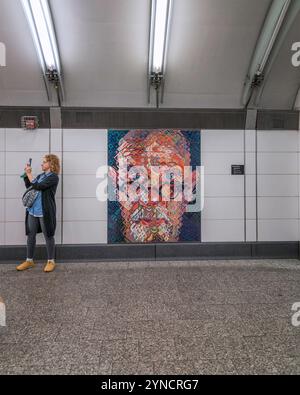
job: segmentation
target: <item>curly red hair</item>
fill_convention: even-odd
[[[45,158],[50,164],[50,168],[51,172],[55,173],[55,174],[59,175],[61,170],[60,160],[57,155],[49,154],[51,155],[46,155]]]

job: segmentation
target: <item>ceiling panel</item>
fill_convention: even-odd
[[[165,107],[218,107],[227,108],[233,107],[237,108],[241,107],[241,98],[243,86],[254,49],[263,23],[270,5],[270,0],[174,0],[173,19],[169,49],[165,103]]]
[[[293,43],[300,41],[300,11],[282,46],[281,50],[274,63],[270,73],[267,77],[265,87],[259,104],[261,108],[270,109],[293,109],[295,103],[298,90],[300,87],[300,67],[294,67],[291,60],[293,54],[291,50]]]
[[[30,31],[26,21],[20,0],[0,0],[0,42],[4,43],[6,47],[6,67],[0,67],[0,105],[16,105],[41,106],[49,104],[45,89],[40,66],[38,62]]]
[[[146,77],[148,57],[148,44],[150,0],[52,0],[51,4],[61,53],[64,74],[66,93],[66,105],[71,106],[140,107],[147,106],[147,81]]]
[[[66,98],[64,105],[71,107],[155,107],[155,99],[153,94],[151,105],[147,101],[147,76],[150,0],[50,0],[61,54]],[[241,108],[243,86],[257,41],[270,4],[272,0],[174,0],[167,68],[167,74],[163,108]],[[28,26],[19,0],[0,0],[0,41],[5,43],[7,50],[7,67],[0,69],[0,105],[41,106],[52,105],[48,101],[40,68]],[[300,15],[291,30],[268,78],[262,97],[262,108],[291,108],[300,84],[300,69],[293,68],[290,62],[290,48],[292,43],[300,40]]]

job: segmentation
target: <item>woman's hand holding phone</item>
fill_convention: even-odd
[[[27,175],[32,174],[32,169],[31,165],[27,164],[24,170],[25,170],[25,172]]]
[[[20,177],[24,179],[25,179],[27,175],[28,178],[32,173],[32,166],[31,168],[32,163],[32,159],[30,157],[29,162],[28,164],[27,162],[25,169],[24,168],[25,173]]]

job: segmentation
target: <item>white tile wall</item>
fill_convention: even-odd
[[[251,242],[256,241],[257,237],[256,232],[256,171],[256,130],[247,130],[245,133],[245,155],[246,191],[246,241]]]
[[[202,242],[209,242],[244,241],[244,221],[245,207],[244,198],[245,180],[244,176],[231,176],[231,165],[238,164],[245,164],[244,147],[245,140],[244,131],[228,130],[204,130],[202,133],[201,151],[202,149],[202,164],[205,168],[205,203],[204,210],[202,214]]]
[[[201,134],[202,134],[202,140],[201,144],[203,153],[212,152],[239,152],[239,153],[244,151],[244,131],[240,130],[203,130]]]
[[[45,152],[9,152],[9,150],[6,154],[6,175],[20,175],[24,173],[24,168],[28,162],[29,158],[32,158],[32,163],[33,173],[34,177],[43,172],[41,168],[42,161],[45,154]]]
[[[231,175],[231,165],[244,165],[244,152],[238,153],[227,153],[229,152],[222,153],[218,153],[202,152],[202,163],[204,164],[205,170],[205,175]]]
[[[6,245],[25,245],[26,243],[25,226],[25,217],[23,222],[6,222],[5,225],[5,233]],[[37,238],[37,245],[43,245],[44,241],[42,235],[38,235]]]
[[[64,172],[64,209],[63,214],[64,218],[63,233],[63,244],[88,244],[107,243],[107,203],[100,203],[96,198],[96,191],[99,181],[96,177],[96,171],[101,166],[107,166],[107,151],[108,135],[107,130],[63,130],[63,138],[64,156],[63,160]]]
[[[23,195],[26,190],[25,185],[23,179],[21,179],[19,175],[8,175],[5,177],[6,191],[6,199],[21,199]]]
[[[206,175],[205,180],[205,197],[244,197],[244,176],[237,176],[215,175]]]
[[[268,196],[273,197],[298,197],[298,179],[297,175],[259,175],[258,178],[258,197],[266,197]]]
[[[64,135],[63,139],[64,141],[64,152],[96,152],[98,153],[103,152],[107,152],[108,133],[107,130],[77,130],[67,129],[63,131]]]
[[[205,242],[244,242],[244,220],[202,220],[202,240]]]
[[[298,142],[298,131],[258,131],[258,152],[297,152]]]
[[[23,222],[7,222],[5,225],[5,231],[6,245],[26,245],[27,239],[27,238],[25,234],[25,216]],[[57,223],[57,229],[55,239],[57,244],[61,244],[61,223]],[[45,242],[43,234],[39,234],[38,236],[37,234],[37,245],[45,245]]]
[[[247,152],[249,153],[246,153],[246,158],[245,171],[246,175],[256,175],[256,154],[251,152]]]
[[[107,152],[78,152],[72,153],[67,151],[64,155],[64,161],[63,159],[64,167],[64,175],[96,175],[97,169],[101,166],[107,166],[108,161]]]
[[[49,143],[52,152],[62,157],[62,140],[64,148],[64,174],[61,178],[57,196],[57,216],[58,224],[56,242],[61,243],[61,228],[63,228],[63,243],[68,244],[98,244],[107,243],[107,204],[98,202],[96,198],[96,189],[99,182],[96,178],[96,168],[107,164],[107,130],[51,130],[39,130],[35,132],[25,132],[19,129],[7,129],[6,134],[6,161],[4,156],[5,130],[0,129],[0,244],[17,245],[26,245],[25,228],[25,212],[20,199],[26,189],[20,175],[29,157],[33,158],[34,171],[40,175],[40,160],[49,150]],[[205,206],[202,215],[202,242],[244,242],[244,176],[231,176],[231,164],[244,164],[244,142],[246,149],[246,181],[247,241],[256,241],[256,157],[255,153],[256,139],[256,131],[214,130],[203,130],[202,135],[202,163],[205,168]],[[299,157],[300,137],[298,132],[290,131],[258,131],[258,185],[259,241],[291,241],[299,239],[300,186]],[[64,182],[63,221],[62,225],[62,182]],[[38,235],[38,244],[44,244],[43,235]],[[6,202],[4,206],[4,186],[6,186]],[[6,178],[3,170],[6,166],[7,170]]]
[[[4,152],[0,152],[0,173],[1,175],[5,174],[5,154]]]
[[[217,198],[205,198],[204,209],[202,213],[202,220],[227,220],[232,219],[237,220],[235,219],[244,220],[244,198],[234,197],[230,198],[222,197]]]
[[[258,153],[258,170],[259,174],[271,174],[269,175],[276,174],[281,174],[285,175],[292,174],[298,174],[298,152],[289,153]]]
[[[4,200],[5,196],[5,177],[4,175],[0,175],[0,199],[3,198]]]
[[[63,231],[63,236],[64,244],[107,244],[107,221],[81,221],[79,222],[64,222]]]
[[[299,193],[299,201],[298,212],[298,217],[300,222],[300,172],[298,177]],[[300,227],[300,223],[299,221],[299,225]],[[299,227],[299,231],[300,233],[300,229]],[[300,234],[298,235],[300,236]],[[300,237],[299,238],[300,241]]]
[[[2,227],[5,235],[5,243],[8,245],[26,245],[25,224],[25,210],[21,202],[21,198],[25,191],[24,181],[20,177],[29,158],[33,158],[33,171],[34,175],[42,174],[41,165],[43,156],[49,152],[50,137],[50,133],[48,129],[40,129],[36,131],[28,132],[18,129],[6,129],[6,158],[5,162],[6,170],[6,175],[0,182],[0,186],[2,181],[6,188],[5,215],[5,225]],[[56,236],[56,242],[61,243],[61,204],[59,197],[61,194],[61,184],[58,189],[57,202],[58,213],[57,217],[58,225]],[[45,245],[43,234],[37,236],[37,244]]]
[[[256,222],[256,197],[247,197],[246,200],[246,211],[247,219],[250,220],[255,220]]]
[[[20,198],[16,199],[6,199],[6,210],[5,221],[8,222],[20,222],[25,220],[25,216],[26,210],[24,207]]]
[[[0,246],[5,244],[5,233],[4,226],[5,226],[4,222],[0,222]]]
[[[297,218],[292,220],[259,220],[259,241],[298,241],[298,228],[299,224]]]
[[[96,198],[77,199],[75,198],[65,198],[64,201],[64,220],[69,222],[76,221],[107,221],[107,202],[100,202],[96,200]]]
[[[0,222],[3,222],[1,223],[5,222],[5,199],[0,199]]]
[[[4,213],[5,205],[4,201],[5,195],[5,176],[4,178],[5,172],[5,129],[0,129],[0,245],[4,245]]]
[[[24,220],[25,220],[25,216],[26,210],[23,206],[21,199],[6,199],[6,222],[20,222]],[[61,223],[61,218],[62,208],[61,210],[62,203],[60,199],[56,199],[57,213],[57,221]]]
[[[255,153],[256,151],[256,130],[248,130],[246,131],[245,132],[245,143],[246,153]]]
[[[77,176],[65,175],[64,178],[64,198],[96,198],[96,189],[99,183],[99,179],[96,179],[96,174],[94,175],[85,175],[87,176],[81,175]]]
[[[51,141],[50,145],[50,149],[51,153],[56,152],[62,152],[62,129],[51,129],[50,132],[50,141]]]
[[[6,199],[21,199],[23,195],[26,190],[24,182],[20,177],[19,175],[9,175],[5,177],[6,193]],[[58,200],[61,196],[62,184],[61,185],[62,178],[60,178],[60,182],[57,191],[56,197]],[[1,175],[0,177],[0,186],[1,184]],[[1,191],[0,193],[0,198],[1,196]]]
[[[43,152],[43,154],[49,153],[49,129],[40,129],[33,131],[25,131],[21,129],[6,129],[6,151],[11,152],[26,152],[24,153],[33,152]]]
[[[0,152],[4,152],[5,150],[5,129],[1,128],[0,129]]]
[[[58,186],[56,194],[56,199],[59,200],[57,199],[62,199],[62,189],[63,177],[60,175],[59,185]]]
[[[299,197],[269,197],[267,198],[258,198],[258,206],[260,219],[264,220],[265,219],[298,219],[298,207]]]
[[[247,220],[246,223],[246,228],[247,228],[246,232],[246,236],[247,242],[256,242],[257,238],[256,236],[257,230],[256,223],[256,219],[254,220]]]
[[[298,205],[299,201],[298,158],[298,143],[299,133],[296,131],[258,131],[258,214],[259,236],[259,241],[295,241],[299,239],[299,209]]]

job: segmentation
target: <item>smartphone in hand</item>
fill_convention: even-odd
[[[28,164],[27,165],[31,167],[32,165],[32,158],[30,158]],[[27,175],[26,172],[21,176],[20,177],[24,179]]]

